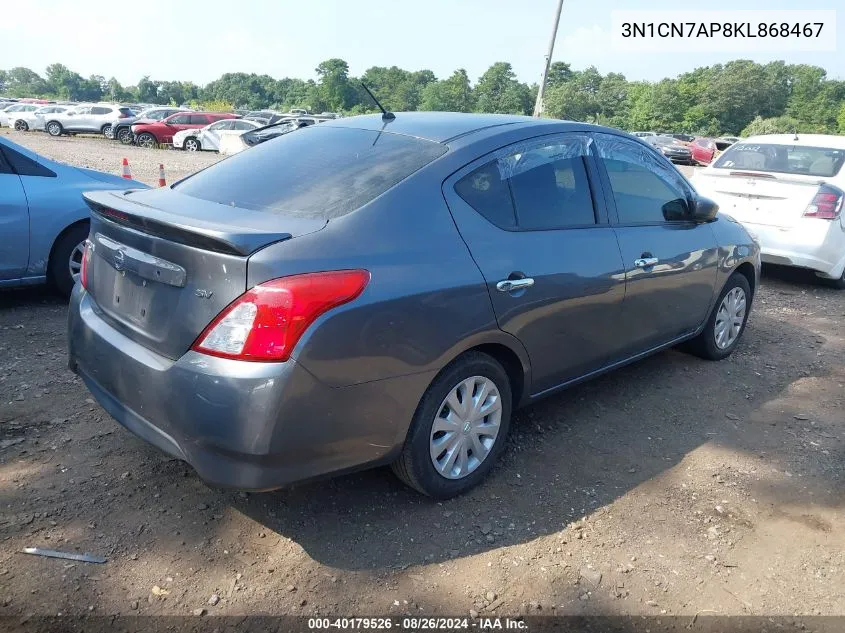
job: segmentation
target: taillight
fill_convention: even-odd
[[[804,212],[803,216],[808,217],[831,220],[838,218],[843,206],[843,198],[845,198],[845,192],[835,187],[826,184],[820,186],[813,199]]]
[[[357,298],[369,282],[370,274],[367,270],[343,270],[295,275],[276,279],[253,287],[224,309],[204,330],[191,348],[195,351],[219,357],[250,361],[285,361],[307,328],[321,315],[334,308]]]
[[[92,254],[93,247],[89,239],[84,242],[84,247],[81,260],[80,275],[80,282],[83,287],[87,289],[88,275],[88,267]]]

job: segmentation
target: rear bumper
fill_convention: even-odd
[[[762,262],[812,269],[824,277],[838,278],[842,275],[845,264],[845,233],[841,219],[832,221],[809,218],[804,218],[792,227],[779,227],[743,222],[747,229],[760,243]]]
[[[433,376],[418,374],[340,388],[328,387],[295,361],[276,363],[252,363],[216,358],[190,352],[175,361],[159,355],[127,338],[98,316],[90,296],[77,285],[72,296],[69,313],[69,363],[104,409],[128,430],[167,453],[189,463],[209,484],[248,490],[269,490],[302,480],[390,461],[400,450],[420,395]]]

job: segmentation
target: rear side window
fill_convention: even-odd
[[[209,117],[205,115],[190,115],[190,124],[194,124],[205,125],[209,123]]]
[[[596,218],[586,164],[587,139],[577,136],[512,149],[509,154],[494,160],[473,171],[456,183],[455,190],[461,198],[492,223],[506,230],[540,230],[595,225]]]
[[[596,133],[599,156],[605,168],[611,187],[620,224],[641,224],[671,222],[688,220],[688,189],[675,168],[653,151],[636,142],[615,135]]]
[[[845,150],[831,148],[773,144],[741,143],[730,146],[714,164],[714,168],[735,169],[747,169],[756,171],[826,177],[832,177],[838,174],[845,162]]]
[[[0,152],[4,155],[6,160],[11,167],[13,172],[21,176],[56,177],[56,174],[50,169],[10,148],[4,147]]]
[[[392,133],[321,125],[309,127],[265,142],[230,157],[186,179],[174,186],[179,193],[222,204],[279,214],[327,220],[343,216],[363,206],[427,164],[444,154],[448,148],[443,144]]]
[[[166,123],[173,125],[180,124],[188,124],[190,119],[189,115],[185,114],[181,115],[175,115],[168,119],[167,119]]]
[[[129,117],[133,115],[133,111],[129,108],[124,107],[120,108],[119,107],[119,112],[125,116]]]
[[[108,114],[112,112],[112,108],[95,106],[91,109],[91,113],[97,115],[101,115]]]

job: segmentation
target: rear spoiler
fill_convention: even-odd
[[[93,213],[101,219],[127,227],[143,233],[204,250],[228,255],[247,256],[271,243],[283,241],[293,238],[291,232],[269,231],[226,223],[190,218],[190,224],[181,222],[182,216],[129,200],[124,196],[136,190],[121,191],[97,191],[83,193],[83,197]]]
[[[799,184],[813,186],[817,186],[828,182],[824,177],[809,177],[803,178],[795,177],[791,174],[776,172],[763,172],[751,170],[731,170],[715,168],[707,170],[706,175],[721,177],[759,178],[787,184]]]

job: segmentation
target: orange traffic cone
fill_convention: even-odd
[[[158,186],[161,187],[165,187],[166,185],[165,174],[163,164],[159,164],[159,175]]]
[[[123,158],[122,165],[122,177],[126,179],[133,179],[130,171],[129,163],[127,158]]]

